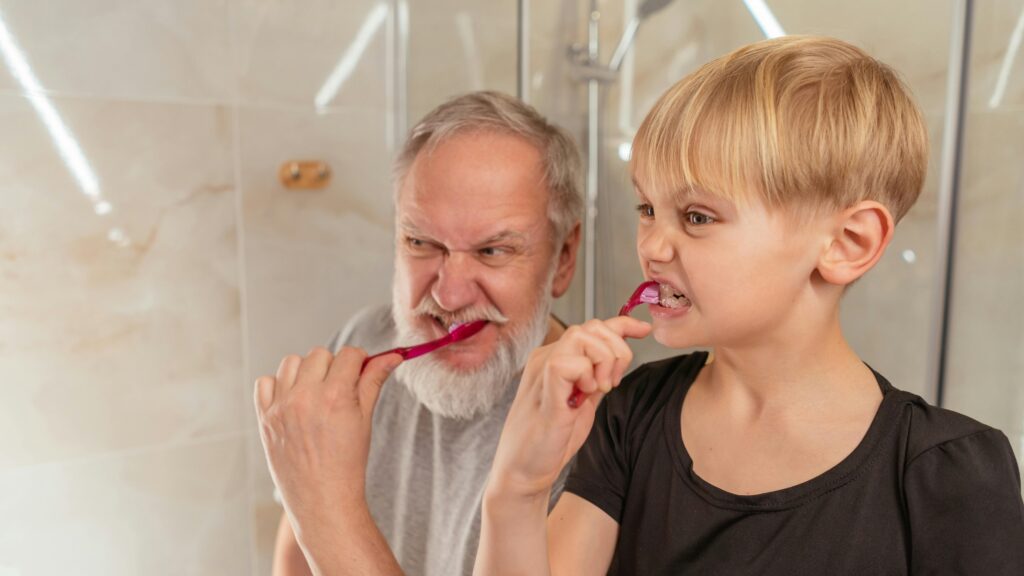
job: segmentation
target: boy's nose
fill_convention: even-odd
[[[673,256],[673,249],[669,236],[658,224],[649,229],[638,233],[638,253],[643,260],[666,262],[671,260]]]
[[[473,258],[461,252],[453,252],[445,256],[443,263],[438,271],[437,278],[432,287],[431,293],[436,302],[445,310],[454,311],[474,304],[479,296],[479,290]]]

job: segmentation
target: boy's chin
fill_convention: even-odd
[[[708,347],[709,344],[689,333],[682,333],[678,329],[674,330],[664,327],[659,327],[656,323],[651,335],[658,343],[666,347],[676,349],[680,349],[704,347]]]

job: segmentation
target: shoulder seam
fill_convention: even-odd
[[[1000,432],[999,430],[985,425],[985,428],[959,436],[954,438],[948,439],[927,448],[912,457],[907,463],[905,468],[908,468],[922,456],[936,449],[958,441],[967,439],[977,435],[984,434],[995,431],[996,432]]]

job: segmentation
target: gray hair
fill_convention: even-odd
[[[550,123],[532,107],[510,96],[492,91],[478,91],[454,97],[428,113],[411,131],[393,167],[394,192],[396,204],[402,183],[418,154],[425,149],[429,150],[456,134],[473,131],[493,131],[520,136],[534,145],[541,154],[545,180],[549,192],[548,217],[554,232],[554,241],[560,245],[580,219],[583,203],[580,185],[582,168],[578,150],[572,138],[562,129]]]

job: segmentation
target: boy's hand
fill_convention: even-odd
[[[360,375],[361,365],[367,354],[360,349],[345,347],[335,356],[323,348],[315,348],[305,358],[295,355],[284,357],[275,376],[263,376],[255,382],[255,401],[262,441],[272,476],[282,495],[286,510],[298,526],[336,521],[350,511],[366,506],[364,489],[373,411],[382,385],[390,373],[401,361],[401,356],[393,354],[374,359]]]
[[[495,458],[488,490],[492,493],[517,497],[538,498],[547,495],[562,469],[583,444],[592,427],[597,406],[605,394],[618,385],[634,356],[623,338],[628,337],[638,338],[646,336],[651,330],[651,324],[620,315],[605,321],[596,319],[569,328],[558,341],[533,351],[525,369],[515,400],[507,418]],[[567,401],[576,386],[583,394],[583,400],[577,408],[570,407]]]

